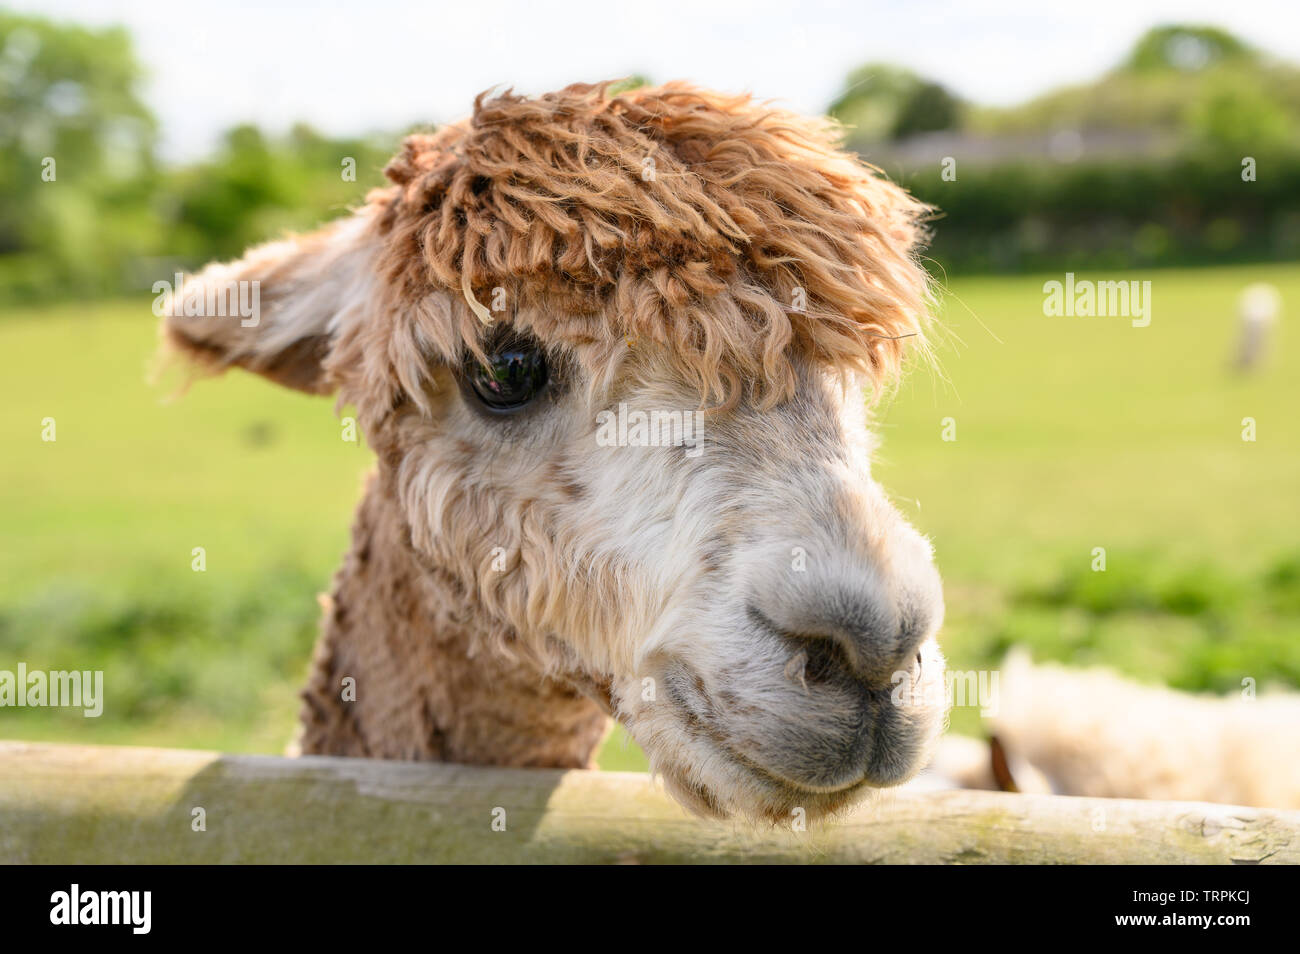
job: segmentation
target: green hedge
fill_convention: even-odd
[[[1068,267],[1135,267],[1294,259],[1300,256],[1300,151],[1256,155],[1256,181],[1243,181],[1241,154],[1186,152],[1174,159],[1065,165],[1049,161],[1008,163],[980,168],[958,164],[956,179],[944,182],[938,166],[902,176],[904,183],[919,197],[937,207],[929,256],[947,271],[1027,271]]]

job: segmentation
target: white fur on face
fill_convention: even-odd
[[[809,370],[795,399],[764,413],[745,405],[705,418],[702,451],[680,446],[603,446],[597,439],[597,413],[606,409],[696,412],[698,399],[653,361],[645,358],[606,388],[591,388],[575,366],[537,406],[506,420],[486,419],[444,370],[428,415],[412,414],[403,424],[402,497],[416,545],[444,567],[461,568],[486,608],[562,675],[567,668],[609,685],[617,713],[677,797],[699,811],[781,817],[797,806],[815,816],[845,803],[867,787],[900,783],[920,767],[943,722],[944,708],[932,691],[943,678],[943,660],[933,639],[942,619],[942,596],[928,545],[895,511],[869,475],[870,444],[860,391],[844,392]],[[890,693],[900,678],[917,687],[916,704],[897,706]]]

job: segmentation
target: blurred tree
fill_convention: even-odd
[[[915,133],[954,128],[960,124],[962,107],[959,100],[939,84],[924,79],[904,68],[878,63],[863,66],[853,71],[847,78],[844,90],[829,107],[828,114],[849,128],[854,141],[873,142],[902,138]]]
[[[1258,62],[1258,56],[1252,48],[1226,31],[1213,27],[1189,25],[1170,25],[1152,29],[1142,36],[1121,68],[1134,71],[1178,70],[1184,72],[1196,72],[1225,64],[1253,64]]]
[[[1091,83],[1054,91],[1021,105],[1004,109],[973,109],[963,120],[975,132],[993,135],[1032,135],[1058,129],[1089,130],[1127,130],[1181,141],[1229,143],[1234,149],[1244,144],[1258,150],[1282,140],[1294,140],[1300,129],[1300,71],[1290,64],[1269,59],[1221,29],[1171,24],[1154,29],[1141,36],[1120,66]]]
[[[916,75],[909,70],[880,63],[863,65],[852,71],[846,80],[844,89],[829,107],[828,114],[860,134],[863,138],[882,139],[887,137],[902,103],[918,83]]]
[[[215,156],[177,176],[177,226],[195,231],[200,238],[199,254],[204,246],[217,257],[233,255],[262,236],[255,234],[257,215],[270,209],[290,209],[299,201],[297,183],[283,162],[278,162],[260,129],[250,125],[242,125],[227,131]]]
[[[891,138],[898,140],[915,134],[956,128],[960,121],[960,101],[942,86],[932,82],[923,82],[908,97],[899,110],[891,131]]]
[[[381,170],[399,141],[395,134],[331,139],[302,124],[274,139],[250,124],[229,129],[212,157],[185,167],[162,170],[155,161],[156,122],[137,92],[142,73],[125,30],[93,30],[0,13],[0,301],[102,294],[144,287],[182,267],[193,267],[213,258],[227,257],[290,229],[306,229],[360,201],[369,188],[382,182]]]
[[[39,292],[42,285],[61,282],[73,289],[95,290],[117,281],[124,257],[150,239],[151,228],[144,198],[153,184],[156,123],[136,91],[142,75],[126,31],[118,28],[95,30],[0,12],[0,286],[23,286],[27,294]]]
[[[307,229],[361,201],[369,188],[382,183],[381,169],[398,144],[399,136],[332,139],[301,123],[294,126],[287,136],[270,138],[255,126],[243,125],[227,131],[215,156],[175,172],[166,185],[163,204],[169,211],[168,251],[192,265],[207,259],[234,256],[249,246],[275,237],[284,231]]]

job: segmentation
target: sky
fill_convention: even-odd
[[[93,25],[119,23],[129,27],[149,76],[143,95],[162,122],[162,155],[179,161],[205,154],[223,129],[246,120],[278,131],[301,119],[332,135],[353,134],[456,119],[469,111],[474,95],[497,84],[536,94],[577,81],[593,81],[640,73],[656,81],[683,79],[729,91],[749,91],[807,113],[824,112],[853,68],[870,61],[896,62],[940,81],[963,97],[985,104],[1012,104],[1062,85],[1087,81],[1118,62],[1147,27],[1170,22],[1210,23],[1228,29],[1269,52],[1300,62],[1300,0],[1099,0],[1063,4],[1047,0],[893,0],[567,0],[476,0],[413,2],[390,0],[220,0],[19,0],[8,8]]]

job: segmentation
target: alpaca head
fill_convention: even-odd
[[[188,283],[165,326],[168,340],[209,368],[248,367],[281,383],[353,404],[422,563],[454,582],[477,634],[590,693],[626,724],[677,798],[702,813],[785,817],[796,807],[815,817],[846,804],[868,788],[899,783],[918,768],[943,723],[943,661],[934,640],[944,610],[928,543],[903,520],[871,477],[866,393],[886,386],[924,320],[926,280],[913,258],[922,206],[836,149],[827,126],[737,98],[671,85],[610,98],[603,87],[574,87],[539,98],[480,98],[471,119],[407,141],[363,209],[315,234],[260,247],[232,265],[211,266]],[[185,299],[213,300],[238,282],[257,282],[258,316],[181,315]]]

